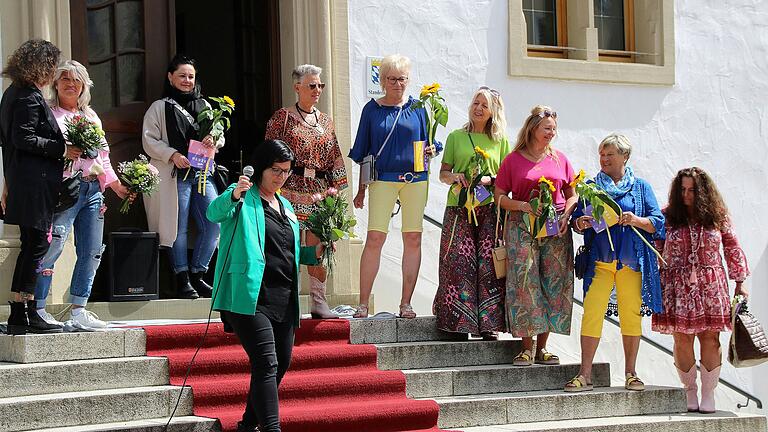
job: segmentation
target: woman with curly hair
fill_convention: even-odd
[[[742,283],[750,273],[745,255],[736,238],[725,203],[710,176],[701,168],[693,167],[680,170],[671,185],[668,206],[665,211],[667,239],[658,243],[667,264],[660,267],[664,312],[653,316],[652,327],[654,331],[673,335],[675,366],[687,393],[688,410],[712,414],[715,410],[714,390],[719,380],[721,360],[719,332],[731,329],[728,278],[735,281],[735,295],[748,295]],[[701,401],[697,397],[697,373],[694,346],[694,338],[699,338],[701,371]],[[722,261],[721,248],[722,244],[728,271],[727,277]]]
[[[21,244],[11,285],[14,296],[8,321],[8,334],[60,332],[61,327],[47,323],[37,313],[34,292],[42,261],[49,248],[48,236],[61,188],[65,157],[74,160],[80,155],[80,150],[66,145],[64,137],[54,116],[43,97],[42,89],[51,84],[61,51],[49,41],[34,39],[24,43],[9,57],[2,75],[11,79],[13,84],[4,92],[0,106],[0,142],[3,148],[4,187],[2,197],[3,218],[5,223],[19,226]]]

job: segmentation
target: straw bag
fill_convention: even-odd
[[[729,345],[728,354],[728,360],[733,366],[738,368],[755,366],[768,361],[768,340],[762,327],[755,317],[748,311],[746,299],[739,301],[735,301],[732,307],[732,333]]]
[[[507,227],[507,213],[504,214],[504,221],[502,234],[502,238],[499,237],[499,221],[501,217],[501,209],[499,205],[497,205],[497,215],[495,233],[495,246],[492,252],[494,268],[497,279],[502,279],[506,277],[507,269],[507,251],[505,242],[503,238]]]

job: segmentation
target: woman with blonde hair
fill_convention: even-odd
[[[573,247],[568,221],[578,198],[571,184],[574,178],[574,170],[565,155],[551,146],[557,131],[557,113],[548,106],[534,106],[520,130],[515,148],[504,160],[499,170],[495,187],[495,203],[509,213],[509,226],[506,232],[508,263],[505,304],[508,332],[523,339],[523,350],[514,358],[513,365],[528,366],[534,363],[550,365],[559,363],[559,357],[546,351],[546,343],[550,332],[569,334],[571,322],[573,283]],[[534,240],[522,218],[538,214],[528,202],[539,189],[538,183],[541,176],[551,182],[554,189],[552,194],[554,206],[558,217],[556,235]],[[536,352],[533,351],[533,340],[536,336]]]
[[[439,283],[433,306],[439,330],[480,335],[485,339],[496,339],[496,332],[504,330],[504,280],[496,278],[492,253],[498,228],[496,207],[493,201],[493,193],[495,178],[501,162],[511,149],[505,133],[506,125],[503,100],[497,90],[483,86],[476,91],[469,108],[469,120],[463,127],[452,132],[448,136],[442,158],[440,177],[441,182],[450,185],[444,217],[441,239],[439,269]],[[473,219],[469,219],[467,209],[460,205],[468,199],[471,191],[480,203],[475,209]],[[476,174],[482,176],[476,188],[469,190]],[[483,158],[478,171],[476,161],[478,156]]]
[[[368,317],[368,302],[375,278],[379,270],[382,248],[386,239],[392,212],[397,201],[401,203],[403,247],[402,268],[402,295],[400,305],[400,316],[404,318],[416,318],[411,301],[420,269],[421,255],[422,221],[427,200],[428,182],[428,170],[423,167],[416,167],[414,160],[414,142],[427,142],[426,110],[415,106],[417,100],[406,93],[410,78],[411,62],[407,57],[397,54],[384,57],[379,69],[384,96],[378,99],[371,99],[363,108],[354,144],[348,156],[357,163],[362,163],[367,156],[375,156],[376,179],[370,185],[368,230],[360,266],[360,303],[354,316],[358,318]],[[362,175],[353,201],[355,208],[363,208],[367,186],[362,180]],[[438,152],[433,146],[426,150],[432,156]]]

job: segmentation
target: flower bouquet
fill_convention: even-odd
[[[533,242],[544,237],[558,234],[559,228],[556,210],[554,206],[553,194],[556,189],[552,181],[543,176],[538,179],[538,189],[532,190],[530,200],[528,201],[534,214],[523,215],[523,222],[531,237],[531,246]],[[527,279],[529,271],[533,263],[532,253],[534,248],[530,247],[526,259],[523,286],[527,286]],[[535,216],[536,212],[539,216]]]
[[[430,85],[424,85],[420,91],[419,100],[413,105],[417,108],[424,108],[427,113],[427,121],[428,140],[427,144],[430,146],[434,145],[435,139],[435,135],[438,125],[446,127],[448,119],[448,108],[444,98],[439,94],[440,86],[437,82]],[[428,160],[426,165],[429,165]]]
[[[356,237],[353,228],[356,224],[354,217],[349,217],[349,204],[345,197],[336,189],[331,187],[322,194],[318,193],[313,195],[313,200],[318,208],[310,215],[307,221],[307,227],[320,241],[325,247],[320,263],[327,268],[329,273],[332,273],[335,260],[335,252],[332,243],[341,239]]]
[[[234,110],[235,106],[233,99],[228,96],[221,97],[210,97],[210,101],[214,102],[215,107],[210,107],[206,106],[197,116],[197,121],[200,127],[200,139],[210,135],[214,142],[218,142],[231,125],[230,118]],[[201,141],[191,140],[188,155],[191,167],[200,170],[201,172],[197,179],[197,186],[198,192],[205,196],[207,181],[207,177],[214,169],[214,164],[213,159],[215,154],[215,150],[206,148]],[[184,177],[186,179],[192,169],[188,169]]]
[[[623,212],[619,205],[610,195],[596,185],[595,181],[585,181],[586,175],[583,168],[570,184],[575,190],[581,200],[586,212],[589,212],[593,219],[592,225],[596,232],[605,230],[608,236],[609,243],[612,251],[615,251],[609,227],[615,225],[618,221]],[[665,265],[666,262],[659,251],[653,247],[639,231],[634,226],[628,225],[634,232]]]
[[[457,183],[452,186],[453,192],[458,195],[458,206],[466,208],[469,221],[477,226],[478,222],[476,208],[492,194],[480,184],[483,176],[494,176],[495,174],[491,168],[489,159],[490,155],[478,146],[475,146],[471,164],[470,181],[468,188],[463,188]]]
[[[82,150],[81,158],[88,159],[94,159],[98,157],[98,152],[103,149],[107,148],[104,131],[96,123],[81,115],[74,115],[73,117],[65,119],[65,135],[67,140],[74,146]],[[68,160],[65,169],[70,169],[74,161]]]
[[[146,194],[150,195],[157,190],[160,180],[159,172],[156,167],[150,164],[145,155],[139,155],[139,157],[131,162],[121,162],[118,166],[118,173],[122,181],[126,186],[130,192]],[[126,214],[131,206],[130,196],[123,199],[120,212]]]

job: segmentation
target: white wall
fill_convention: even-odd
[[[752,291],[752,309],[768,326],[768,254],[768,230],[762,228],[768,206],[762,197],[767,187],[765,138],[768,133],[768,77],[765,73],[768,68],[768,2],[753,0],[708,1],[675,0],[676,85],[672,87],[651,87],[518,79],[507,76],[507,0],[434,0],[419,2],[403,0],[350,0],[349,8],[351,97],[353,125],[357,124],[362,106],[367,102],[364,96],[365,56],[400,52],[414,60],[410,92],[417,95],[419,86],[436,81],[442,85],[450,107],[449,131],[464,124],[470,96],[479,85],[488,85],[499,90],[505,100],[509,134],[512,138],[532,106],[541,102],[553,106],[559,113],[559,137],[555,144],[568,155],[574,166],[593,174],[598,170],[596,147],[601,138],[614,131],[628,135],[636,147],[631,162],[637,174],[651,182],[661,203],[665,203],[670,181],[678,169],[694,165],[704,168],[715,178],[729,206],[753,273],[746,286]],[[389,240],[382,272],[374,289],[378,309],[395,310],[400,282],[397,272],[398,240]],[[423,257],[422,274],[414,304],[418,313],[428,313],[437,277],[437,258],[433,252]],[[764,366],[740,371],[725,367],[724,375],[757,394],[768,403],[768,380],[757,378],[768,369]],[[446,188],[437,182],[434,165],[428,214],[442,220]],[[671,337],[646,333],[671,347]],[[425,242],[439,242],[439,233],[425,235]],[[447,131],[439,131],[439,138],[445,138]],[[437,250],[433,243],[426,250]]]

